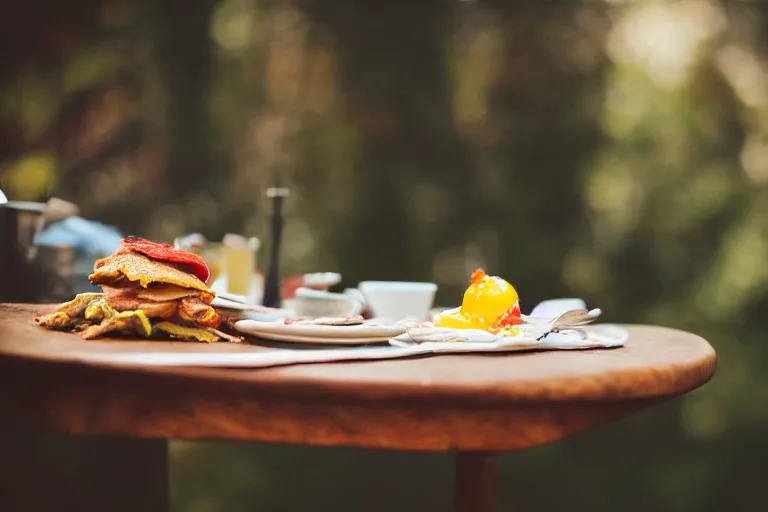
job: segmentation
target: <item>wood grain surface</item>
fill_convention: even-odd
[[[7,384],[0,387],[0,413],[5,419],[3,429],[36,430],[73,434],[186,439],[241,439],[316,445],[341,445],[391,449],[501,451],[520,449],[558,440],[563,436],[628,415],[660,400],[688,392],[710,380],[716,368],[715,353],[706,341],[695,335],[663,327],[627,326],[630,336],[626,347],[611,350],[561,351],[503,355],[449,355],[385,361],[302,365],[255,370],[200,368],[169,368],[81,363],[69,360],[72,353],[87,351],[214,351],[268,350],[258,344],[202,344],[143,341],[84,341],[75,335],[45,331],[33,322],[34,314],[51,310],[51,306],[2,304],[0,308],[0,373]]]

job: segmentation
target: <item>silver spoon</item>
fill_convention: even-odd
[[[575,332],[585,340],[588,334],[577,327],[593,323],[603,312],[599,309],[577,309],[568,311],[553,319],[547,318],[521,316],[525,322],[511,327],[537,340],[541,340],[549,334],[566,330]],[[491,342],[498,341],[502,335],[490,333],[486,331],[473,329],[467,330],[421,326],[413,326],[407,330],[408,337],[415,343],[456,341],[454,342],[466,341],[470,338],[475,342]]]

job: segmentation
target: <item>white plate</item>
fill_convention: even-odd
[[[235,312],[242,318],[247,318],[267,322],[291,318],[295,316],[294,312],[287,309],[273,308],[233,301],[218,294],[213,300],[211,305],[218,308]]]
[[[333,346],[346,345],[366,345],[387,343],[390,339],[388,336],[370,337],[334,337],[324,336],[320,337],[310,336],[284,335],[273,333],[268,333],[261,332],[257,333],[248,333],[260,338],[275,341],[289,343],[299,343],[319,345],[329,345]]]
[[[372,343],[377,341],[386,341],[405,332],[405,327],[398,325],[384,325],[370,322],[358,325],[339,326],[317,325],[286,324],[282,321],[266,322],[248,319],[239,321],[234,326],[239,332],[268,339],[278,339],[273,336],[280,336],[279,341],[299,341],[307,343],[313,342],[326,344],[339,342],[333,340],[347,340],[346,343],[358,343],[362,342]]]

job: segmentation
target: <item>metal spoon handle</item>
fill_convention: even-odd
[[[589,324],[596,320],[601,314],[603,312],[599,309],[588,310],[584,309],[576,309],[564,313],[555,319],[552,323],[553,329],[561,329],[569,327],[575,327]]]

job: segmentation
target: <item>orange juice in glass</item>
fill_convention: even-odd
[[[206,283],[209,287],[214,283],[221,273],[221,261],[220,249],[221,243],[215,243],[209,242],[201,233],[193,233],[185,236],[174,238],[174,245],[175,248],[193,253],[202,257],[210,271],[210,275]]]
[[[208,286],[212,286],[222,273],[222,254],[221,243],[208,243],[203,250],[201,255],[208,265],[210,272],[210,276],[207,282]]]
[[[256,272],[256,258],[260,243],[256,237],[248,239],[239,235],[227,234],[222,241],[221,250],[221,256],[222,270],[226,276],[227,292],[233,294],[248,296],[250,291],[254,276]]]

